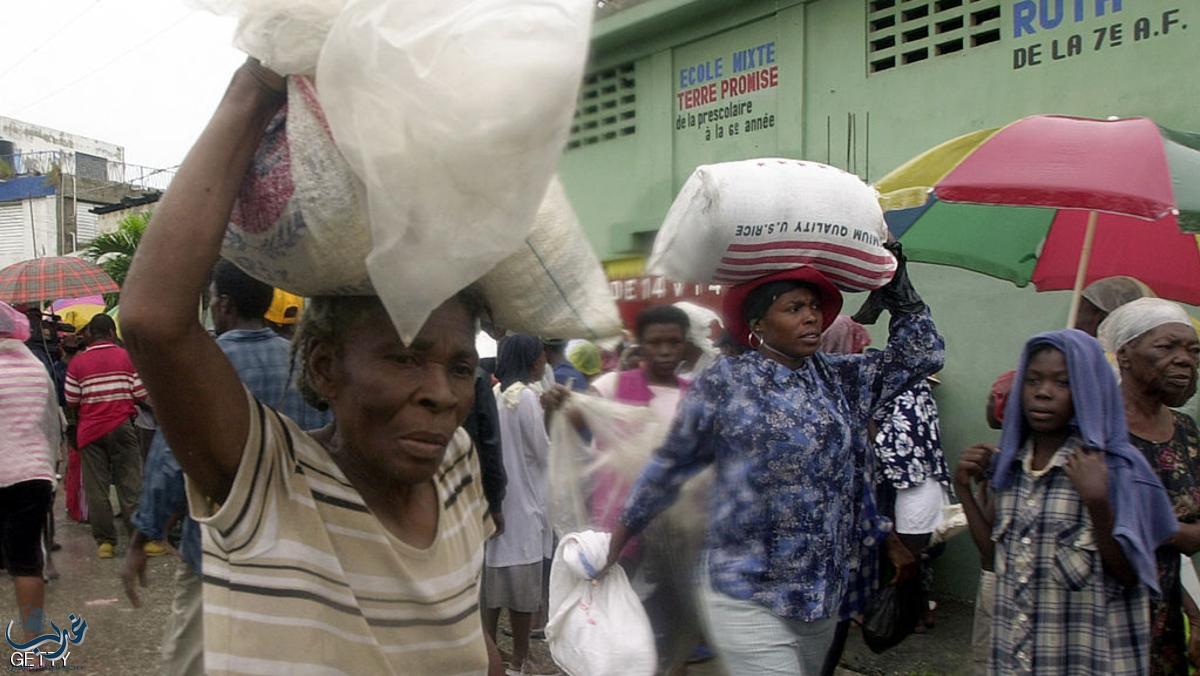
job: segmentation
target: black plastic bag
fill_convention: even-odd
[[[882,588],[867,606],[862,627],[863,640],[874,653],[882,653],[898,644],[914,631],[921,616],[924,597],[920,585],[919,577],[914,579]]]

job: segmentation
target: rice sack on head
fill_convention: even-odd
[[[787,159],[766,158],[699,166],[679,192],[656,239],[649,264],[650,271],[675,280],[703,283],[737,284],[803,265],[814,267],[844,291],[867,291],[883,287],[895,273],[897,261],[883,246],[889,233],[875,191],[853,174],[819,163]]]

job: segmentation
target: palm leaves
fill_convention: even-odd
[[[101,234],[94,238],[84,251],[84,257],[101,266],[118,285],[122,285],[128,272],[133,256],[150,219],[150,213],[145,213],[128,215],[119,222],[117,230]]]
[[[83,252],[84,257],[100,266],[119,286],[123,286],[136,250],[150,220],[150,212],[128,215],[119,222],[117,230],[101,234],[94,238]],[[110,308],[116,305],[118,294],[105,294],[106,305]]]

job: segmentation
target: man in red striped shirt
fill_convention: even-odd
[[[125,349],[115,344],[115,323],[111,317],[101,314],[92,319],[87,329],[91,339],[91,345],[71,361],[67,371],[65,397],[69,406],[78,407],[77,446],[82,451],[84,484],[89,510],[89,521],[97,544],[99,558],[112,558],[117,540],[112,510],[108,497],[110,484],[116,486],[123,519],[128,521],[138,506],[142,474],[141,457],[136,430],[132,421],[136,413],[136,402],[146,400],[146,392]]]

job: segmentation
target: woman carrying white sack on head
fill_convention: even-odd
[[[1184,622],[1185,612],[1194,627],[1200,622],[1200,611],[1183,589],[1181,579],[1181,554],[1189,556],[1200,551],[1200,432],[1191,417],[1170,409],[1184,404],[1196,391],[1200,340],[1187,312],[1176,303],[1156,298],[1143,298],[1118,307],[1100,324],[1098,336],[1105,350],[1115,356],[1132,444],[1143,452],[1164,485],[1181,526],[1178,533],[1157,551],[1159,580],[1162,596],[1151,601],[1151,674],[1188,674],[1189,658]],[[1200,644],[1200,631],[1192,630],[1193,645]]]
[[[944,365],[944,342],[934,326],[930,311],[910,284],[902,261],[892,281],[867,298],[871,322],[886,308],[892,314],[887,348],[873,355],[820,355],[820,336],[842,308],[842,294],[821,272],[803,266],[734,286],[725,296],[725,324],[751,350],[736,358],[720,360],[694,383],[682,400],[669,435],[644,469],[630,494],[610,545],[610,566],[630,538],[640,532],[677,498],[682,483],[709,465],[715,468],[699,589],[709,637],[728,674],[820,674],[839,622],[861,613],[878,586],[878,557],[886,552],[903,580],[916,574],[915,561],[899,541],[888,536],[891,523],[880,514],[874,496],[874,459],[867,440],[867,424],[875,411]],[[899,244],[887,245],[903,261]]]

